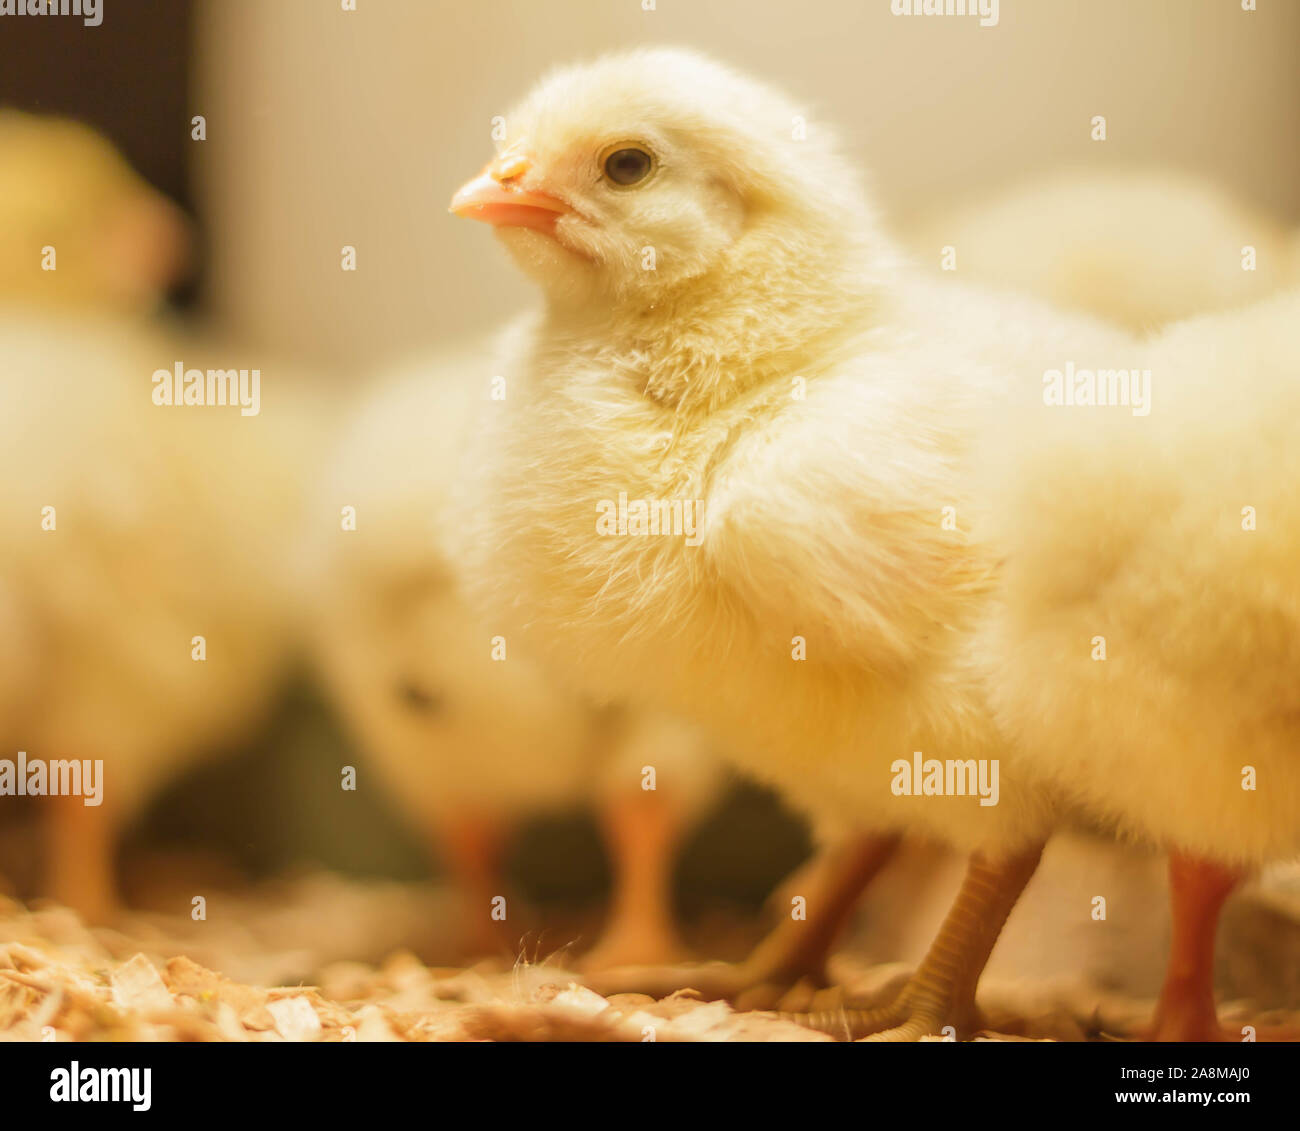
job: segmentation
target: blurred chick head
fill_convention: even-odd
[[[800,110],[777,92],[691,51],[661,48],[616,54],[548,75],[506,119],[496,159],[455,194],[450,209],[458,215],[494,224],[519,264],[559,300],[586,301],[601,295],[642,299],[745,257],[751,233],[763,231],[758,247],[780,242],[804,251],[814,239],[826,245],[862,228],[866,208],[853,171],[836,153],[834,140],[824,128],[808,129]]]
[[[119,313],[146,311],[158,304],[168,286],[182,277],[189,263],[190,232],[181,210],[137,175],[109,141],[89,127],[75,121],[0,109],[0,299],[45,307],[107,310]],[[54,249],[53,270],[49,270],[46,248]]]

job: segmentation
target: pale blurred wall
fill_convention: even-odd
[[[490,154],[489,124],[549,66],[616,47],[664,43],[696,46],[792,90],[837,123],[874,178],[881,203],[895,215],[976,195],[1027,172],[1063,164],[1170,164],[1207,175],[1293,222],[1300,217],[1300,1],[1259,0],[1260,12],[1242,12],[1239,0],[1001,0],[999,25],[984,29],[973,18],[895,17],[887,0],[662,0],[648,13],[638,0],[357,0],[358,12],[344,12],[339,0],[208,0],[197,21],[197,82],[192,109],[209,117],[209,140],[200,148],[196,197],[213,236],[209,298],[219,316],[256,340],[333,362],[360,363],[497,323],[527,299],[530,292],[482,228],[447,216],[447,198]],[[1094,113],[1108,116],[1109,141],[1092,143],[1088,125]],[[357,246],[359,271],[340,271],[340,247]]]

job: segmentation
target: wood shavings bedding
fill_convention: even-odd
[[[278,904],[270,918],[280,926],[270,931],[253,898],[241,905],[249,916],[235,924],[168,923],[160,916],[127,916],[112,929],[89,929],[63,907],[28,908],[0,897],[0,1041],[392,1042],[481,1041],[721,1042],[726,1041],[827,1041],[833,1039],[762,1012],[738,1011],[722,1002],[703,1002],[687,989],[659,1000],[638,994],[599,995],[555,960],[513,965],[485,962],[469,968],[430,966],[401,948],[373,962],[340,956],[328,942],[333,917],[367,911],[378,921],[392,894],[381,888],[368,910],[357,882],[317,877],[294,889],[277,888],[277,899],[292,895],[295,907]],[[991,979],[980,997],[989,1028],[978,1039],[1084,1040],[1125,1031],[1150,1013],[1151,1001],[1065,981]],[[832,969],[843,990],[795,989],[781,1004],[782,1009],[834,1009],[848,995],[859,1001],[885,998],[908,974],[901,963],[861,968],[841,954]],[[298,985],[257,981],[249,972],[300,970]],[[313,922],[314,948],[282,925]],[[1226,1023],[1252,1014],[1243,1002],[1220,1011]],[[1294,1021],[1296,1015],[1275,1012],[1261,1021]]]
[[[565,971],[544,965],[458,970],[428,967],[408,953],[398,953],[377,967],[349,960],[322,967],[322,986],[258,986],[232,980],[181,954],[164,959],[138,951],[123,960],[112,952],[123,943],[122,932],[91,932],[59,909],[30,911],[11,901],[0,901],[0,1040],[237,1041],[621,1041],[828,1040],[788,1022],[733,1011],[728,1005],[681,998],[657,1002],[631,994],[609,1000],[575,983]]]

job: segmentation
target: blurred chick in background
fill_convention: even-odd
[[[190,262],[191,231],[180,209],[138,176],[107,139],[80,122],[0,108],[0,275],[0,297],[23,305],[128,315],[153,312],[169,285],[182,280]],[[53,249],[54,270],[48,269],[48,248]]]
[[[469,953],[518,952],[522,930],[517,915],[493,921],[493,899],[504,892],[502,860],[512,830],[524,817],[594,801],[615,873],[613,903],[605,933],[585,960],[586,967],[666,961],[683,956],[673,913],[673,865],[682,834],[716,791],[718,772],[696,731],[656,715],[595,709],[526,657],[514,638],[496,642],[497,626],[469,612],[450,534],[465,477],[464,450],[479,401],[487,398],[490,376],[482,370],[480,350],[414,367],[368,390],[326,479],[321,514],[341,516],[315,548],[318,573],[316,629],[322,672],[367,760],[428,847],[444,860],[463,897],[462,941]],[[655,790],[642,788],[644,767],[654,767]],[[353,509],[355,529],[344,529],[343,508]]]
[[[1291,291],[1251,307],[1181,322],[1150,343],[1141,361],[1152,373],[1152,412],[1143,418],[1113,407],[1072,411],[1029,401],[1017,403],[1007,425],[1018,439],[1014,448],[992,439],[979,465],[987,514],[978,520],[986,537],[1005,547],[1003,592],[982,635],[993,702],[1011,740],[1006,756],[1128,837],[1171,851],[1172,950],[1152,1035],[1175,1040],[1243,1039],[1218,1027],[1213,998],[1214,940],[1222,903],[1239,879],[1266,864],[1300,855],[1300,433],[1300,291]]]
[[[290,563],[307,473],[316,464],[323,419],[282,368],[196,339],[168,334],[135,317],[158,307],[163,287],[181,271],[186,241],[178,210],[137,178],[105,140],[79,124],[6,112],[0,116],[0,409],[5,435],[0,462],[0,621],[5,629],[0,651],[0,745],[5,758],[103,760],[102,805],[87,806],[80,797],[38,798],[48,835],[43,890],[93,920],[109,918],[115,906],[114,852],[118,836],[152,793],[202,754],[252,726],[270,703],[292,646],[297,618]],[[262,367],[261,413],[244,417],[239,407],[155,405],[153,374],[180,361],[187,368]],[[54,270],[41,270],[46,246],[55,248]],[[194,657],[201,635],[206,658]]]
[[[1279,220],[1265,215],[1201,178],[1173,171],[1061,170],[1026,182],[977,205],[940,211],[912,227],[908,241],[923,263],[940,266],[946,248],[954,249],[954,267],[941,273],[945,278],[994,284],[1029,293],[1065,309],[1089,313],[1145,335],[1181,318],[1246,305],[1289,285],[1300,285],[1300,232],[1288,232]],[[1253,270],[1244,268],[1245,248],[1255,248]]]
[[[285,574],[314,438],[268,368],[261,415],[244,418],[237,407],[162,407],[151,402],[151,373],[178,360],[200,365],[196,343],[93,319],[40,316],[0,311],[0,411],[7,430],[0,465],[7,486],[0,504],[0,588],[20,646],[10,646],[3,682],[27,687],[0,722],[5,751],[25,750],[28,759],[103,759],[103,805],[85,807],[80,798],[42,799],[50,830],[46,891],[94,920],[109,915],[113,901],[112,862],[116,837],[152,792],[198,755],[232,738],[259,718],[271,701],[294,638],[294,593]],[[200,635],[204,656],[193,659]]]
[[[909,231],[909,243],[924,263],[940,265],[948,248],[955,256],[952,269],[940,271],[944,279],[987,282],[1038,295],[1064,308],[1088,312],[1147,335],[1190,315],[1244,308],[1282,288],[1300,286],[1300,234],[1205,179],[1172,170],[1065,170],[1026,180],[993,199],[962,208],[938,210]],[[1240,870],[1188,860],[1184,853],[1170,871],[1175,933],[1173,966],[1184,971],[1167,979],[1154,1036],[1212,1039],[1220,1033],[1214,1019],[1211,989],[1215,926],[1222,901],[1241,876]],[[1207,339],[1228,347],[1230,320],[1214,332],[1206,321]],[[1243,310],[1235,325],[1265,325],[1258,312]],[[1149,843],[1169,843],[1171,838],[1148,835],[1141,838]],[[1204,899],[1197,896],[1197,878],[1203,882]],[[1167,898],[1153,889],[1147,898]],[[1253,248],[1253,264],[1244,257]]]

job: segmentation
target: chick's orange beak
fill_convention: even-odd
[[[524,191],[517,185],[531,167],[527,157],[515,155],[502,157],[490,163],[480,175],[463,185],[453,196],[449,210],[457,216],[483,221],[496,226],[525,227],[548,232],[553,231],[559,216],[568,211],[567,206],[556,198],[543,193]]]

